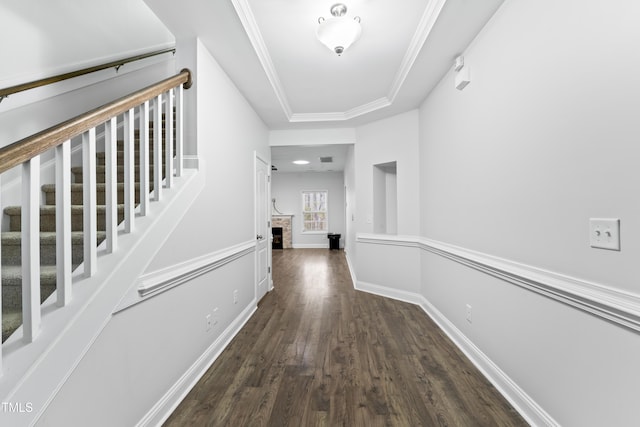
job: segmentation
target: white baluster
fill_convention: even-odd
[[[166,127],[165,125],[166,137],[165,139],[166,143],[165,149],[166,167],[166,172],[165,170],[166,179],[165,184],[168,189],[173,186],[173,113],[173,108],[174,104],[173,93],[172,89],[166,93],[166,110],[165,119]]]
[[[113,117],[105,123],[105,218],[106,244],[107,252],[111,253],[117,250],[118,211],[117,194],[117,117]]]
[[[96,164],[96,136],[95,127],[88,131],[84,132],[82,136],[83,166],[83,227],[84,239],[83,243],[84,247],[84,273],[86,277],[91,277],[97,272],[97,223]]]
[[[154,200],[157,201],[161,200],[162,174],[162,99],[162,95],[158,95],[154,100]]]
[[[36,156],[22,165],[22,191],[23,199],[21,215],[21,226],[22,288],[23,335],[25,342],[33,342],[39,332],[41,316],[40,301],[40,193],[40,157]]]
[[[131,233],[134,227],[135,207],[135,184],[134,165],[135,161],[134,156],[134,109],[131,109],[124,113],[124,208],[125,212],[124,217],[126,233]]]
[[[183,100],[184,94],[182,85],[180,85],[175,89],[176,95],[176,158],[175,173],[176,177],[182,176],[183,162],[183,135],[184,131],[183,114]]]
[[[139,170],[140,192],[140,213],[142,216],[146,216],[149,208],[149,194],[150,190],[149,179],[149,108],[149,102],[145,101],[140,107],[139,117],[140,119],[140,134],[139,149],[140,153]]]
[[[56,273],[57,305],[61,307],[66,305],[71,301],[72,295],[72,254],[71,237],[72,233],[71,220],[71,179],[70,140],[68,140],[55,148],[56,164],[55,170],[56,178]]]

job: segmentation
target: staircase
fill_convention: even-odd
[[[2,232],[1,242],[2,246],[2,343],[22,324],[22,284],[21,253],[21,216],[22,208],[18,206],[11,206],[4,209],[5,220],[8,220],[9,231]],[[40,257],[41,271],[40,278],[41,304],[56,290],[56,229],[55,184],[44,184],[42,188],[44,204],[40,206]],[[83,229],[83,167],[72,167],[71,201],[72,243],[72,269],[75,270],[83,261],[84,252],[83,247],[84,236]],[[106,237],[105,175],[105,152],[96,152],[97,167],[96,176],[98,246]],[[124,142],[120,139],[117,146],[118,224],[124,220]],[[139,167],[135,166],[135,204],[140,202],[140,174]],[[152,160],[154,154],[153,121],[149,122],[149,153]],[[139,165],[139,152],[140,146],[139,131],[135,130],[135,164]],[[163,179],[165,174],[164,142],[165,138],[163,113],[162,145]],[[154,177],[153,161],[149,166],[149,176]],[[176,140],[175,135],[176,126],[174,121],[174,145]],[[153,178],[149,190],[153,191]]]

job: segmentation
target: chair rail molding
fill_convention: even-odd
[[[606,285],[592,282],[550,271],[442,242],[421,237],[368,234],[357,234],[356,241],[362,244],[387,245],[413,247],[435,254],[520,287],[563,303],[624,327],[640,332],[640,295],[610,287]]]
[[[180,263],[155,271],[144,274],[137,282],[137,292],[139,296],[137,299],[124,301],[122,303],[114,313],[121,311],[146,299],[188,282],[200,276],[208,273],[249,254],[253,254],[255,249],[255,241],[251,240]]]

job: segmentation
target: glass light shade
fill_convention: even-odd
[[[359,39],[362,31],[360,23],[356,20],[342,17],[331,17],[321,22],[317,29],[317,38],[331,50],[336,52],[339,55],[352,44]]]

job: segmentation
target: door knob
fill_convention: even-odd
[[[258,234],[257,237],[256,235],[257,240],[262,240],[263,238],[263,236]]]

